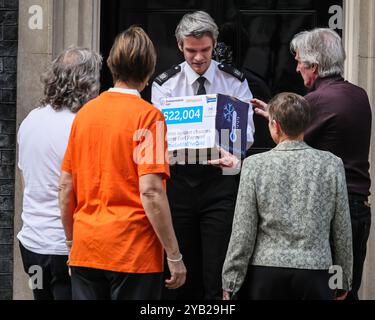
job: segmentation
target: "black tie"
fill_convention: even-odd
[[[206,95],[206,90],[204,84],[205,84],[206,78],[204,77],[199,77],[197,80],[199,84],[199,89],[198,87],[197,95]]]

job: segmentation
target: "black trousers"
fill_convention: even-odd
[[[67,266],[68,256],[48,255],[43,255],[32,252],[28,250],[20,243],[20,247],[23,264],[25,272],[31,277],[38,276],[35,272],[32,267],[38,267],[42,272],[42,288],[37,288],[33,289],[34,300],[71,300],[72,298],[71,281]],[[39,284],[35,277],[35,282],[31,281],[35,284]]]
[[[173,224],[188,273],[185,285],[177,290],[164,289],[163,298],[169,300],[173,299],[184,300],[215,300],[222,299],[222,287],[221,274],[230,238],[235,204],[238,187],[238,176],[223,176],[220,171],[200,166],[201,173],[191,178],[186,175],[184,166],[173,166],[171,170],[171,178],[168,182],[167,192],[172,214]],[[168,267],[166,266],[166,277],[169,277]]]
[[[246,279],[238,295],[239,300],[334,300],[334,293],[329,287],[329,281],[330,275],[327,270],[304,270],[285,268],[250,266],[247,275]]]
[[[161,300],[163,273],[141,274],[122,273],[96,269],[77,267],[71,267],[72,279],[73,300]]]
[[[353,276],[352,291],[347,295],[347,300],[359,300],[358,294],[361,284],[364,264],[367,250],[367,242],[369,237],[371,225],[371,210],[369,205],[367,202],[367,197],[358,195],[349,194],[349,202],[351,218],[353,246]]]

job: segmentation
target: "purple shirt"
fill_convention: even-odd
[[[314,148],[331,152],[342,159],[344,164],[348,189],[348,193],[367,196],[370,194],[369,155],[372,117],[370,104],[367,94],[363,89],[352,84],[346,81],[340,76],[334,76],[335,77],[319,78],[316,80],[310,93],[305,96],[312,107],[312,121],[305,135],[305,141]]]

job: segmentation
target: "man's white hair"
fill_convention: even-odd
[[[330,29],[326,28],[318,28],[310,31],[305,31],[295,35],[291,43],[291,50],[294,55],[298,52],[301,62],[308,66],[314,64],[318,65],[318,75],[322,78],[335,75],[344,75],[344,64],[346,57],[345,51],[343,47],[341,38],[337,33]]]

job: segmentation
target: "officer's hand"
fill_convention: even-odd
[[[269,120],[269,114],[267,110],[267,104],[264,102],[258,99],[252,99],[251,102],[252,106],[253,105],[255,113],[261,116],[262,116],[268,120]]]
[[[212,160],[208,161],[208,164],[211,165],[219,167],[223,169],[239,169],[241,166],[241,161],[235,156],[224,149],[220,147],[216,147],[221,155],[221,159]]]
[[[169,271],[170,269],[171,278],[165,281],[165,286],[169,289],[176,289],[180,287],[185,283],[186,279],[186,275],[187,271],[183,261],[176,262],[172,262],[168,261]]]

